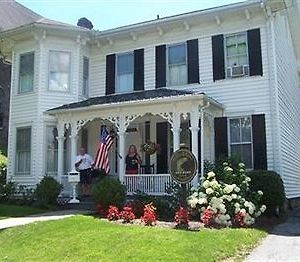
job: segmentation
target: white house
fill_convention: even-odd
[[[192,183],[197,183],[203,169],[204,160],[213,161],[223,155],[239,155],[249,169],[265,169],[277,171],[282,176],[288,199],[300,197],[300,92],[299,84],[300,36],[298,29],[300,25],[299,7],[297,1],[277,0],[250,1],[177,15],[103,31],[96,31],[53,21],[44,18],[27,25],[0,33],[0,37],[11,54],[12,67],[10,123],[8,154],[9,158],[8,179],[22,184],[35,185],[47,174],[55,177],[66,185],[66,172],[74,166],[74,159],[80,146],[85,146],[90,154],[94,155],[98,143],[100,126],[104,124],[116,130],[117,136],[110,153],[111,175],[116,175],[128,188],[129,193],[142,186],[144,191],[155,194],[164,193],[166,182],[170,181],[168,162],[172,153],[183,142],[188,144],[199,162],[199,174]],[[161,144],[161,153],[149,156],[141,152],[145,166],[153,165],[155,170],[150,174],[126,175],[124,161],[128,146],[134,143],[137,147],[149,140]]]

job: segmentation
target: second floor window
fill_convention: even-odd
[[[244,33],[240,33],[232,35],[229,35],[225,37],[225,60],[227,68],[226,73],[228,78],[229,77],[240,76],[245,75],[249,75],[249,67],[248,54],[247,39],[247,35],[245,31]]]
[[[18,93],[26,93],[31,92],[33,91],[34,75],[34,54],[35,53],[31,52],[30,53],[22,54],[20,55],[19,68],[19,86]]]
[[[88,96],[89,92],[89,59],[86,57],[84,57],[83,60],[83,78],[82,95],[84,96]]]
[[[52,91],[61,91],[65,92],[69,90],[70,74],[70,53],[66,52],[54,51],[50,51],[49,56],[49,90]]]
[[[121,54],[117,55],[116,64],[116,92],[119,93],[124,93],[133,91],[134,71],[134,58],[133,53],[128,53],[126,54]]]
[[[186,43],[184,43],[180,44],[172,45],[168,46],[168,54],[167,52],[168,57],[167,61],[168,61],[167,65],[168,69],[168,86],[175,86],[180,85],[187,84],[187,52]]]

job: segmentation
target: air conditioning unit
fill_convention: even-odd
[[[247,65],[243,65],[239,66],[235,66],[229,67],[227,69],[227,77],[240,77],[245,75],[249,75],[249,66]]]

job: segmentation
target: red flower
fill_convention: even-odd
[[[145,205],[144,210],[144,214],[141,218],[145,225],[150,226],[154,225],[156,223],[156,219],[157,219],[155,211],[156,209],[153,205],[152,203]]]
[[[120,218],[124,220],[123,221],[124,223],[128,223],[132,222],[133,219],[134,221],[135,217],[135,216],[133,212],[131,207],[126,207],[126,205],[120,213]]]
[[[245,227],[246,225],[244,221],[245,215],[245,213],[243,212],[239,212],[235,214],[234,221],[238,226]]]
[[[188,209],[183,207],[180,207],[178,211],[176,212],[175,217],[176,227],[188,227],[189,220],[190,216],[190,213]]]
[[[106,217],[107,211],[104,209],[102,204],[100,203],[98,203],[97,207],[97,211],[99,215]]]
[[[116,220],[118,220],[120,216],[120,214],[118,208],[114,206],[110,205],[108,210],[107,219],[111,221]]]
[[[205,226],[211,226],[215,223],[214,218],[215,220],[216,215],[212,209],[210,208],[206,208],[202,214],[201,219]]]

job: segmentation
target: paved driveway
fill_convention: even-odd
[[[273,232],[264,239],[261,245],[254,249],[252,253],[247,257],[246,261],[257,262],[257,261],[266,262],[276,261],[285,262],[285,261],[289,262],[300,261],[300,209],[294,210],[285,223],[281,224],[274,228]]]

